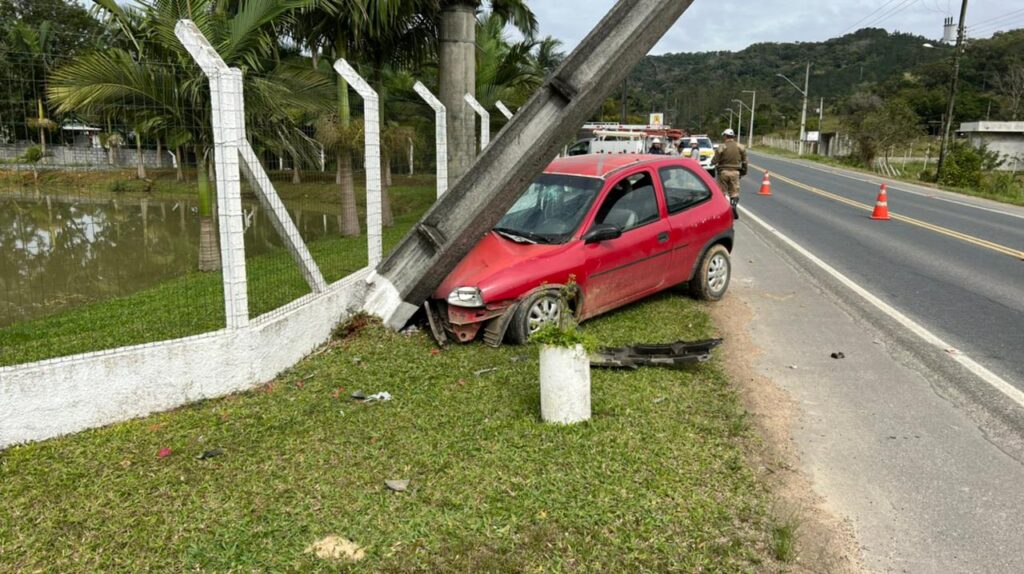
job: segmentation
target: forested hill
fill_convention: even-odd
[[[758,120],[771,129],[785,117],[799,114],[801,94],[776,74],[783,74],[803,88],[805,64],[811,62],[809,115],[814,115],[820,97],[825,99],[825,116],[842,114],[845,101],[856,93],[872,93],[883,98],[900,97],[907,101],[926,125],[942,118],[954,48],[917,35],[867,28],[826,42],[758,43],[738,52],[695,52],[646,57],[635,69],[629,80],[630,112],[638,116],[654,110],[667,111],[670,121],[681,126],[720,123],[726,107],[739,108],[732,100],[739,97],[749,105],[751,95],[743,90],[757,90]],[[1017,30],[986,39],[969,41],[961,68],[962,92],[957,118],[1007,119],[1020,112],[1020,102],[1008,102],[999,86],[1014,66],[1024,65],[1024,30]],[[620,100],[607,103],[604,111],[605,117],[618,117]],[[931,41],[936,47],[924,46]]]

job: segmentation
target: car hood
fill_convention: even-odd
[[[557,265],[553,265],[553,260],[569,250],[574,240],[570,240],[565,244],[554,245],[517,243],[507,239],[492,231],[486,234],[481,240],[444,280],[435,292],[434,298],[446,300],[449,293],[457,287],[478,287],[482,291],[485,302],[493,302],[518,296],[522,291],[531,289],[542,281],[562,282],[575,263],[567,258],[559,259]]]

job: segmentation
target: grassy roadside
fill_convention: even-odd
[[[732,388],[714,362],[690,371],[644,369],[634,372],[593,372],[594,420],[569,428],[538,423],[537,356],[534,347],[457,346],[437,353],[425,334],[401,335],[372,326],[335,342],[261,389],[43,443],[12,448],[0,454],[0,571],[437,572],[731,572],[773,568],[773,532],[781,527],[769,518],[769,495],[745,462],[744,451],[755,440]],[[715,331],[703,306],[676,293],[666,293],[583,325],[603,344],[706,337]],[[334,533],[366,547],[366,558],[354,564],[329,563],[304,552],[310,544]],[[354,390],[391,392],[394,401],[363,405],[345,399]],[[384,486],[385,479],[412,479],[408,493],[391,493]],[[223,455],[203,461],[194,457],[209,449],[223,449]],[[161,448],[173,449],[169,457],[156,457]]]
[[[132,294],[78,307],[49,316],[0,328],[0,366],[9,365],[135,344],[166,340],[213,331],[224,327],[224,316],[221,274],[193,272]],[[246,259],[251,316],[255,317],[284,305],[308,293],[309,289],[287,252],[280,248],[272,253]],[[328,282],[335,281],[367,265],[366,236],[338,237],[312,242],[307,246]],[[384,246],[386,250],[393,247],[431,204],[437,195],[431,179],[426,186],[412,179],[391,189],[395,215],[395,226],[384,229]]]
[[[955,188],[922,181],[915,175],[921,172],[923,168],[923,163],[912,163],[908,164],[902,175],[894,177],[880,174],[856,164],[831,157],[809,154],[802,156],[787,150],[759,144],[754,151],[761,152],[790,159],[798,159],[807,160],[822,164],[885,178],[903,181],[924,187],[928,187],[961,194],[988,199],[1013,205],[1024,206],[1024,174],[1017,177],[1017,192],[997,193],[986,190],[967,188]]]

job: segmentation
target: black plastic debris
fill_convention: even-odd
[[[195,458],[198,460],[205,460],[219,456],[225,452],[223,450],[218,448],[204,451]]]
[[[625,347],[603,348],[590,356],[591,367],[620,368],[636,369],[642,366],[658,366],[678,369],[709,361],[711,350],[723,343],[721,339],[710,339],[694,342],[681,341],[665,344],[639,344]]]
[[[846,355],[842,352],[834,352],[829,356],[833,359],[844,359]]]

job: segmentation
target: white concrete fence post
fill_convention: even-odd
[[[448,188],[448,160],[446,107],[418,80],[414,86],[414,90],[425,100],[435,113],[436,176],[437,197],[441,197]]]
[[[382,259],[382,196],[379,99],[377,94],[346,60],[340,59],[334,63],[334,68],[364,100],[364,137],[367,211],[368,258],[370,267],[376,267]]]
[[[180,20],[175,27],[176,35],[210,81],[216,190],[226,323],[228,329],[243,328],[249,324],[249,315],[245,257],[243,236],[244,230],[241,196],[238,144],[243,137],[244,121],[244,97],[242,93],[242,75],[240,70],[229,68],[191,20]]]
[[[502,101],[498,100],[496,104],[497,109],[504,115],[507,120],[511,120],[514,114]]]
[[[270,220],[312,291],[320,294],[327,289],[326,282],[246,137],[242,72],[228,66],[191,20],[181,20],[176,26],[176,35],[210,79],[216,173],[217,195],[227,322],[228,328],[239,328],[249,323],[248,310],[242,209],[240,183],[242,170],[269,216]]]
[[[490,113],[477,101],[475,97],[467,93],[464,97],[465,101],[467,102],[480,118],[481,122],[480,135],[480,149],[481,153],[489,144],[490,138]]]

